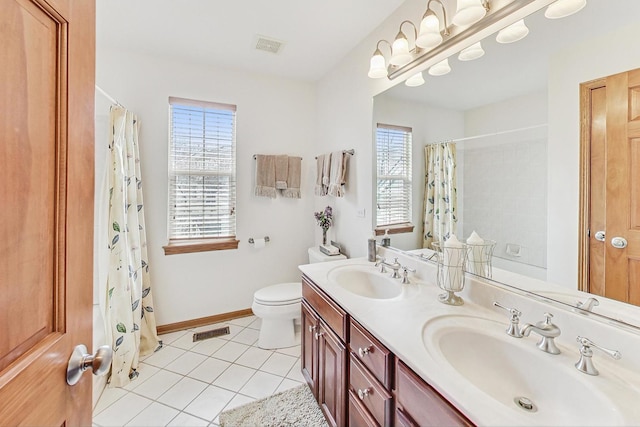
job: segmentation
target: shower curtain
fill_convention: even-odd
[[[109,146],[110,157],[107,161],[108,189],[106,196],[108,200],[108,253],[109,263],[106,288],[105,319],[107,326],[107,342],[112,342],[113,358],[109,383],[111,387],[123,387],[138,375],[137,370],[139,357],[150,353],[161,347],[156,330],[148,263],[138,143],[138,124],[135,115],[120,106],[112,106],[110,113],[110,128],[111,134]]]
[[[456,145],[452,142],[433,144],[425,146],[425,160],[426,164],[423,224],[424,228],[423,237],[423,248],[432,249],[431,243],[443,241],[456,232],[457,214],[456,162]]]

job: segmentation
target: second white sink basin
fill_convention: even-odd
[[[378,272],[373,266],[359,265],[351,265],[349,266],[337,267],[329,272],[328,279],[344,289],[352,293],[363,297],[375,299],[391,299],[402,295],[402,287],[400,279],[391,279],[388,274]]]
[[[573,365],[578,359],[577,346],[574,354],[551,355],[538,350],[535,345],[535,338],[512,338],[505,333],[506,321],[502,323],[474,316],[455,316],[443,315],[427,322],[423,329],[423,339],[425,347],[435,361],[451,374],[466,389],[470,387],[478,389],[485,398],[489,398],[503,405],[504,409],[527,425],[628,425],[640,415],[632,402],[640,397],[636,390],[625,389],[623,384],[605,374],[595,377],[578,372]],[[622,387],[615,397],[610,393],[617,387]]]

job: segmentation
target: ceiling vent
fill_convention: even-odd
[[[262,36],[257,36],[256,39],[255,49],[269,52],[275,54],[279,53],[285,42]]]

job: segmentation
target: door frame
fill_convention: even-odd
[[[585,292],[589,292],[589,282],[590,232],[589,228],[590,220],[590,206],[591,202],[590,197],[591,186],[590,182],[591,172],[591,109],[592,105],[591,98],[591,92],[596,89],[606,87],[606,78],[601,78],[586,82],[580,84],[580,131],[579,202],[578,255],[578,290]]]

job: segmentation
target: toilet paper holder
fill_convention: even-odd
[[[248,239],[248,243],[250,244],[254,244],[254,239],[255,238],[251,237]],[[265,236],[264,238],[265,242],[269,242],[270,240],[269,236]]]

